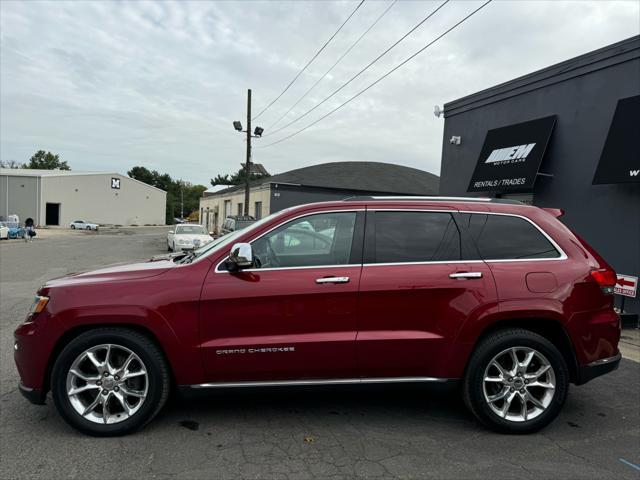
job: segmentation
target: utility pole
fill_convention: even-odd
[[[180,216],[182,221],[184,218],[184,197],[183,195],[184,185],[182,181],[183,180],[180,180],[181,194],[181,214]]]
[[[246,175],[245,184],[244,216],[249,216],[250,188],[251,160],[251,140],[252,136],[251,129],[251,89],[248,89],[247,96],[247,128],[246,130],[247,136],[245,174]]]
[[[245,216],[249,216],[250,188],[250,178],[252,169],[251,166],[251,141],[252,137],[260,138],[265,130],[261,127],[257,126],[252,135],[251,126],[251,89],[248,89],[247,94],[247,127],[244,131],[241,121],[233,121],[233,126],[236,131],[246,133],[247,138],[246,141],[246,163],[244,164],[245,172],[245,190],[244,213]]]

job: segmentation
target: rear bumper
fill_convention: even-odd
[[[20,393],[30,402],[37,405],[44,405],[46,398],[46,393],[39,389],[34,389],[27,387],[20,383],[19,388]]]
[[[579,367],[576,385],[581,385],[597,377],[608,373],[618,368],[621,358],[621,354],[619,353],[612,357],[601,359],[583,366]]]

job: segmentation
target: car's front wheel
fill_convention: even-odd
[[[75,225],[72,224],[70,227],[71,229],[75,229],[76,228]]]
[[[463,393],[465,402],[470,410],[483,424],[497,431],[508,433],[530,433],[544,427],[558,415],[566,399],[569,385],[569,375],[565,360],[559,350],[547,339],[531,331],[520,329],[510,329],[493,333],[482,340],[471,357],[463,384]]]
[[[141,428],[159,412],[166,401],[169,391],[169,370],[163,354],[155,343],[146,336],[133,330],[118,328],[100,328],[83,333],[68,343],[55,362],[52,373],[51,385],[53,400],[60,414],[70,425],[86,434],[97,436],[109,436],[122,435]]]

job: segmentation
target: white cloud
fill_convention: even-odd
[[[40,148],[57,152],[76,169],[122,171],[139,164],[202,184],[217,174],[234,171],[244,159],[244,141],[231,127],[232,120],[245,118],[246,88],[253,88],[255,113],[276,96],[354,8],[354,2],[61,2],[0,2],[0,159],[23,161]],[[275,173],[306,165],[333,160],[373,160],[394,162],[438,173],[443,121],[432,116],[432,107],[639,33],[639,2],[587,2],[497,1],[351,104],[299,136],[270,148],[257,148],[282,134],[255,141],[254,159]],[[434,2],[399,2],[326,79],[285,118],[289,120],[305,111],[341,85],[439,4]],[[386,57],[332,99],[285,132],[295,131],[330,110],[397,64],[480,4],[477,0],[451,2]],[[389,4],[368,0],[331,44],[291,89],[256,122],[264,127],[273,123],[314,83]]]

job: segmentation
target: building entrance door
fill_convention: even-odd
[[[45,225],[59,225],[60,209],[60,203],[46,203],[46,212]]]

